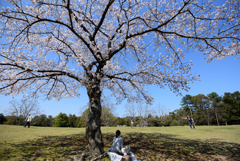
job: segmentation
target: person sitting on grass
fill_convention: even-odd
[[[123,152],[122,154],[121,150],[123,147],[123,141],[122,137],[120,137],[121,132],[118,130],[116,131],[116,135],[113,139],[113,143],[111,147],[110,148],[110,152],[114,152],[122,156],[123,156]]]

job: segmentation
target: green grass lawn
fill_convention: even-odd
[[[187,126],[155,127],[136,127],[132,129],[129,127],[102,127],[103,139],[105,146],[105,151],[108,151],[112,143],[112,139],[117,129],[119,129],[124,140],[124,145],[128,145],[138,159],[143,160],[212,160],[216,159],[221,160],[238,160],[240,157],[240,138],[240,128],[239,124],[234,126],[197,126],[196,130],[192,130]],[[29,159],[36,160],[42,160],[46,159],[51,160],[65,160],[73,158],[76,154],[71,155],[71,152],[76,151],[79,155],[86,147],[87,143],[84,136],[85,134],[85,128],[67,128],[45,127],[39,127],[31,126],[31,128],[25,128],[21,126],[0,125],[0,160],[25,160]],[[109,160],[109,158],[105,158],[104,160]]]
[[[0,143],[20,143],[24,141],[31,140],[43,137],[44,136],[64,136],[74,134],[84,134],[85,132],[85,128],[67,128],[49,127],[40,127],[32,126],[29,128],[24,128],[23,126],[5,125],[0,125]]]
[[[233,126],[197,126],[195,130],[191,130],[188,126],[180,126],[160,127],[136,127],[132,129],[129,127],[103,127],[102,130],[103,133],[115,133],[115,131],[119,129],[122,133],[123,134],[132,133],[130,132],[137,133],[153,133],[157,134],[158,133],[171,135],[176,138],[207,141],[205,140],[217,140],[225,142],[233,143],[237,143],[240,144],[240,127],[239,125]]]

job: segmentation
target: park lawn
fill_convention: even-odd
[[[239,152],[240,150],[240,128],[239,124],[234,126],[197,126],[196,130],[192,130],[187,126],[155,127],[135,127],[132,129],[129,127],[102,127],[103,139],[105,146],[104,150],[108,151],[112,143],[112,139],[117,129],[119,129],[124,140],[124,145],[128,145],[138,159],[143,160],[212,160],[216,159],[221,160],[237,160],[240,156]],[[72,159],[77,154],[81,154],[86,147],[87,143],[84,136],[85,134],[85,128],[67,128],[45,127],[37,127],[25,128],[21,126],[1,125],[0,128],[0,160],[25,160],[29,159],[36,160],[42,160],[46,159],[51,160],[63,160]],[[105,158],[104,160],[109,160],[109,158]]]
[[[47,127],[42,127],[32,126],[29,128],[24,128],[23,126],[7,125],[0,125],[0,143],[20,143],[26,141],[35,139],[40,138],[44,136],[63,136],[75,134],[84,134],[85,132],[85,128],[71,128]]]
[[[220,141],[232,143],[236,143],[240,144],[240,125],[233,125],[229,126],[197,126],[195,130],[191,130],[189,126],[173,126],[167,127],[169,126],[163,127],[135,127],[132,129],[129,127],[103,127],[102,130],[103,133],[115,133],[115,131],[119,129],[122,133],[122,134],[133,133],[153,133],[158,134],[158,133],[170,135],[175,138],[188,139],[195,140],[208,141],[212,140],[216,141]]]

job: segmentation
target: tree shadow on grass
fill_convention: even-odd
[[[80,153],[86,149],[87,143],[85,138],[83,134],[74,134],[76,135],[62,136],[44,136],[40,138],[29,141],[27,141],[20,143],[2,143],[0,146],[3,148],[0,148],[0,160],[37,160],[54,160],[58,161],[59,160],[63,160],[65,161],[74,157],[74,155],[80,154]]]
[[[128,133],[124,138],[124,144],[130,146],[133,152],[139,159],[144,160],[215,160],[240,160],[240,144],[233,143],[223,142],[217,139],[212,139],[204,141],[199,140],[185,139],[181,139],[177,138],[177,135],[163,134],[159,133],[155,134],[145,133]]]
[[[231,160],[235,161],[240,160],[240,144],[231,143],[223,142],[217,139],[212,139],[204,141],[199,140],[185,139],[179,139],[177,135],[164,134],[158,133],[153,134],[147,133],[128,133],[124,135],[123,134],[124,146],[128,145],[131,147],[131,151],[133,152],[137,159],[144,161],[150,160],[151,161],[155,161],[162,160],[160,161],[171,160],[196,160],[200,161],[209,160],[219,160],[217,161],[226,160]],[[24,142],[19,144],[3,143],[0,144],[0,160],[56,160],[58,161],[63,160],[72,159],[75,155],[80,154],[85,150],[87,146],[87,142],[85,138],[84,134],[74,134],[76,135],[62,136],[44,136],[40,138],[33,140]],[[103,141],[105,146],[104,150],[107,151],[110,149],[114,135],[106,132],[103,136]],[[111,159],[107,158],[104,158],[105,161]],[[74,151],[76,153],[71,153]]]

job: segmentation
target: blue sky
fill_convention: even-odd
[[[183,96],[177,96],[166,87],[165,89],[161,89],[155,86],[149,86],[148,90],[151,95],[155,100],[152,106],[152,108],[159,104],[166,107],[168,110],[168,112],[173,111],[180,108],[180,101],[184,95],[189,94],[191,95],[204,94],[206,95],[212,92],[216,92],[220,95],[224,95],[224,92],[229,92],[240,91],[240,59],[235,59],[235,57],[228,57],[224,59],[220,60],[214,60],[210,63],[206,63],[205,56],[202,55],[202,53],[194,53],[188,53],[186,56],[186,60],[193,60],[193,65],[192,74],[196,75],[200,74],[200,81],[196,81],[190,85],[191,88],[189,92],[181,91]],[[80,109],[87,104],[88,100],[86,90],[83,89],[80,91],[81,95],[81,98],[63,99],[59,101],[51,100],[47,100],[44,98],[39,98],[39,103],[42,114],[51,115],[55,117],[57,115],[61,112],[68,114],[76,114],[78,117],[80,114]],[[9,96],[0,95],[0,113],[7,115],[6,111],[9,107],[9,102],[13,97]],[[116,105],[116,109],[115,113],[120,117],[124,117],[126,114],[125,109],[126,99],[120,105]],[[103,92],[105,96],[109,96],[109,92],[105,90]],[[20,100],[22,96],[18,96],[14,99]],[[110,99],[114,104],[114,97]],[[2,5],[4,5],[4,1],[1,1]]]

